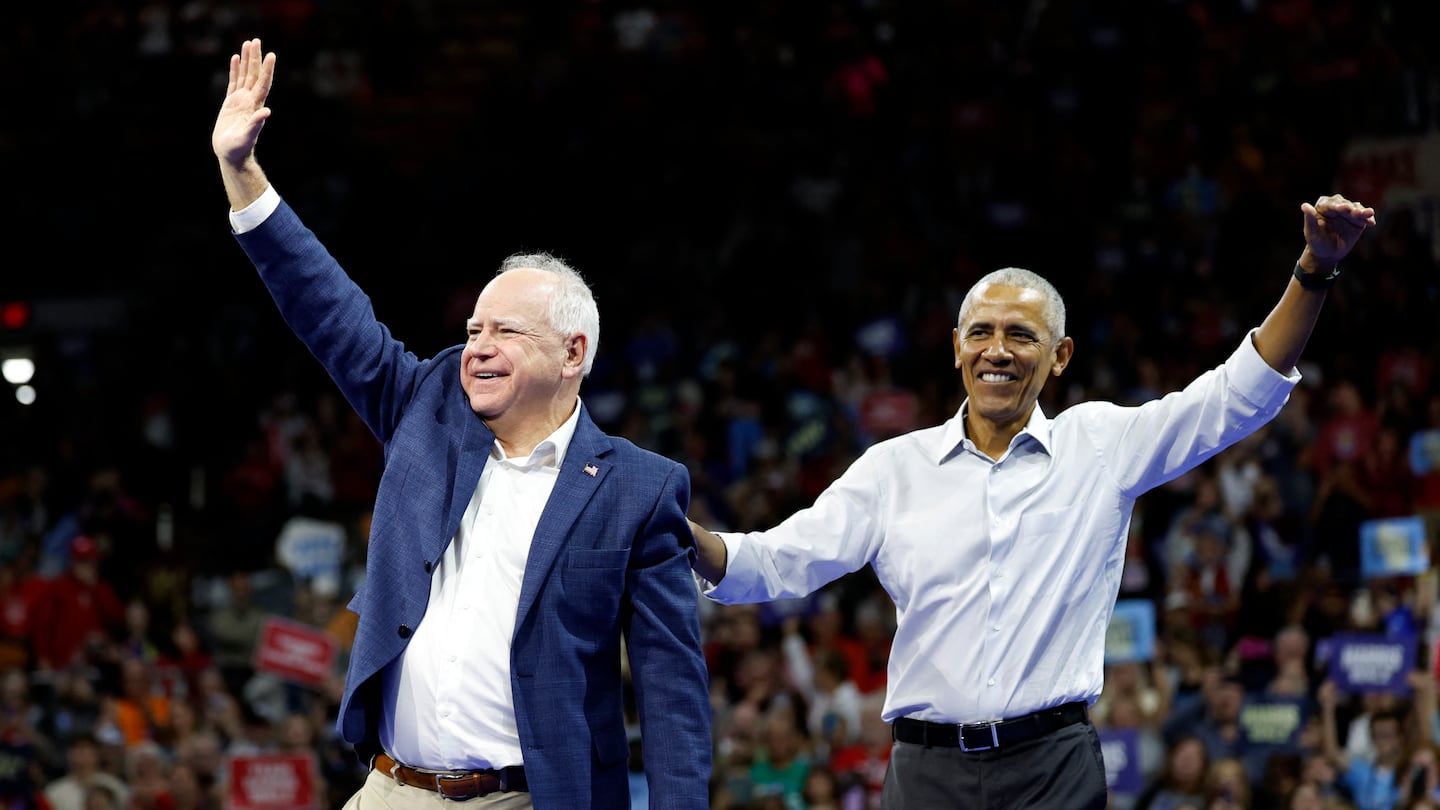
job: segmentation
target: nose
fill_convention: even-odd
[[[982,355],[988,359],[1005,359],[1009,357],[1011,353],[1004,335],[997,333],[988,339],[982,351]]]

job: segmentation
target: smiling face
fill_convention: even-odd
[[[967,433],[982,447],[993,438],[1006,443],[1025,426],[1047,379],[1061,374],[1073,351],[1073,340],[1052,335],[1045,319],[1045,297],[1037,290],[1005,284],[992,284],[975,291],[963,322],[954,332],[955,361],[968,396]]]
[[[586,344],[585,335],[561,336],[550,323],[549,301],[557,286],[553,274],[531,269],[514,269],[495,277],[478,296],[472,316],[467,322],[467,338],[461,361],[461,378],[471,407],[497,435],[510,453],[515,447],[524,453],[563,423],[574,409],[581,377]]]

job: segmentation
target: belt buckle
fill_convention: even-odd
[[[958,740],[960,749],[964,752],[980,752],[995,749],[999,747],[997,727],[999,721],[980,724],[961,725],[958,730]],[[983,729],[989,730],[990,743],[988,745],[982,744],[974,746],[968,746],[965,737],[966,729]]]
[[[505,792],[508,788],[506,776],[502,769],[493,774],[455,774],[439,773],[435,774],[435,790],[443,800],[451,800],[462,801],[487,795],[494,792]],[[446,792],[445,783],[456,783],[474,778],[477,783],[477,789],[468,793],[453,795]]]

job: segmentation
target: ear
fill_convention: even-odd
[[[962,366],[962,351],[961,353],[962,341],[958,327],[952,329],[952,342],[954,354],[954,367],[959,370]]]
[[[565,341],[565,357],[562,369],[562,374],[566,379],[577,378],[583,376],[584,361],[588,347],[588,336],[582,333],[570,336]]]
[[[1068,364],[1073,355],[1074,347],[1074,342],[1072,338],[1068,337],[1063,337],[1057,343],[1055,349],[1055,359],[1051,367],[1051,374],[1057,377],[1061,375]]]

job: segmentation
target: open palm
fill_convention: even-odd
[[[265,104],[272,84],[276,58],[274,52],[264,55],[260,40],[256,38],[243,43],[239,54],[231,56],[226,96],[218,115],[212,135],[212,148],[219,159],[238,166],[253,153],[260,132],[271,111]]]

